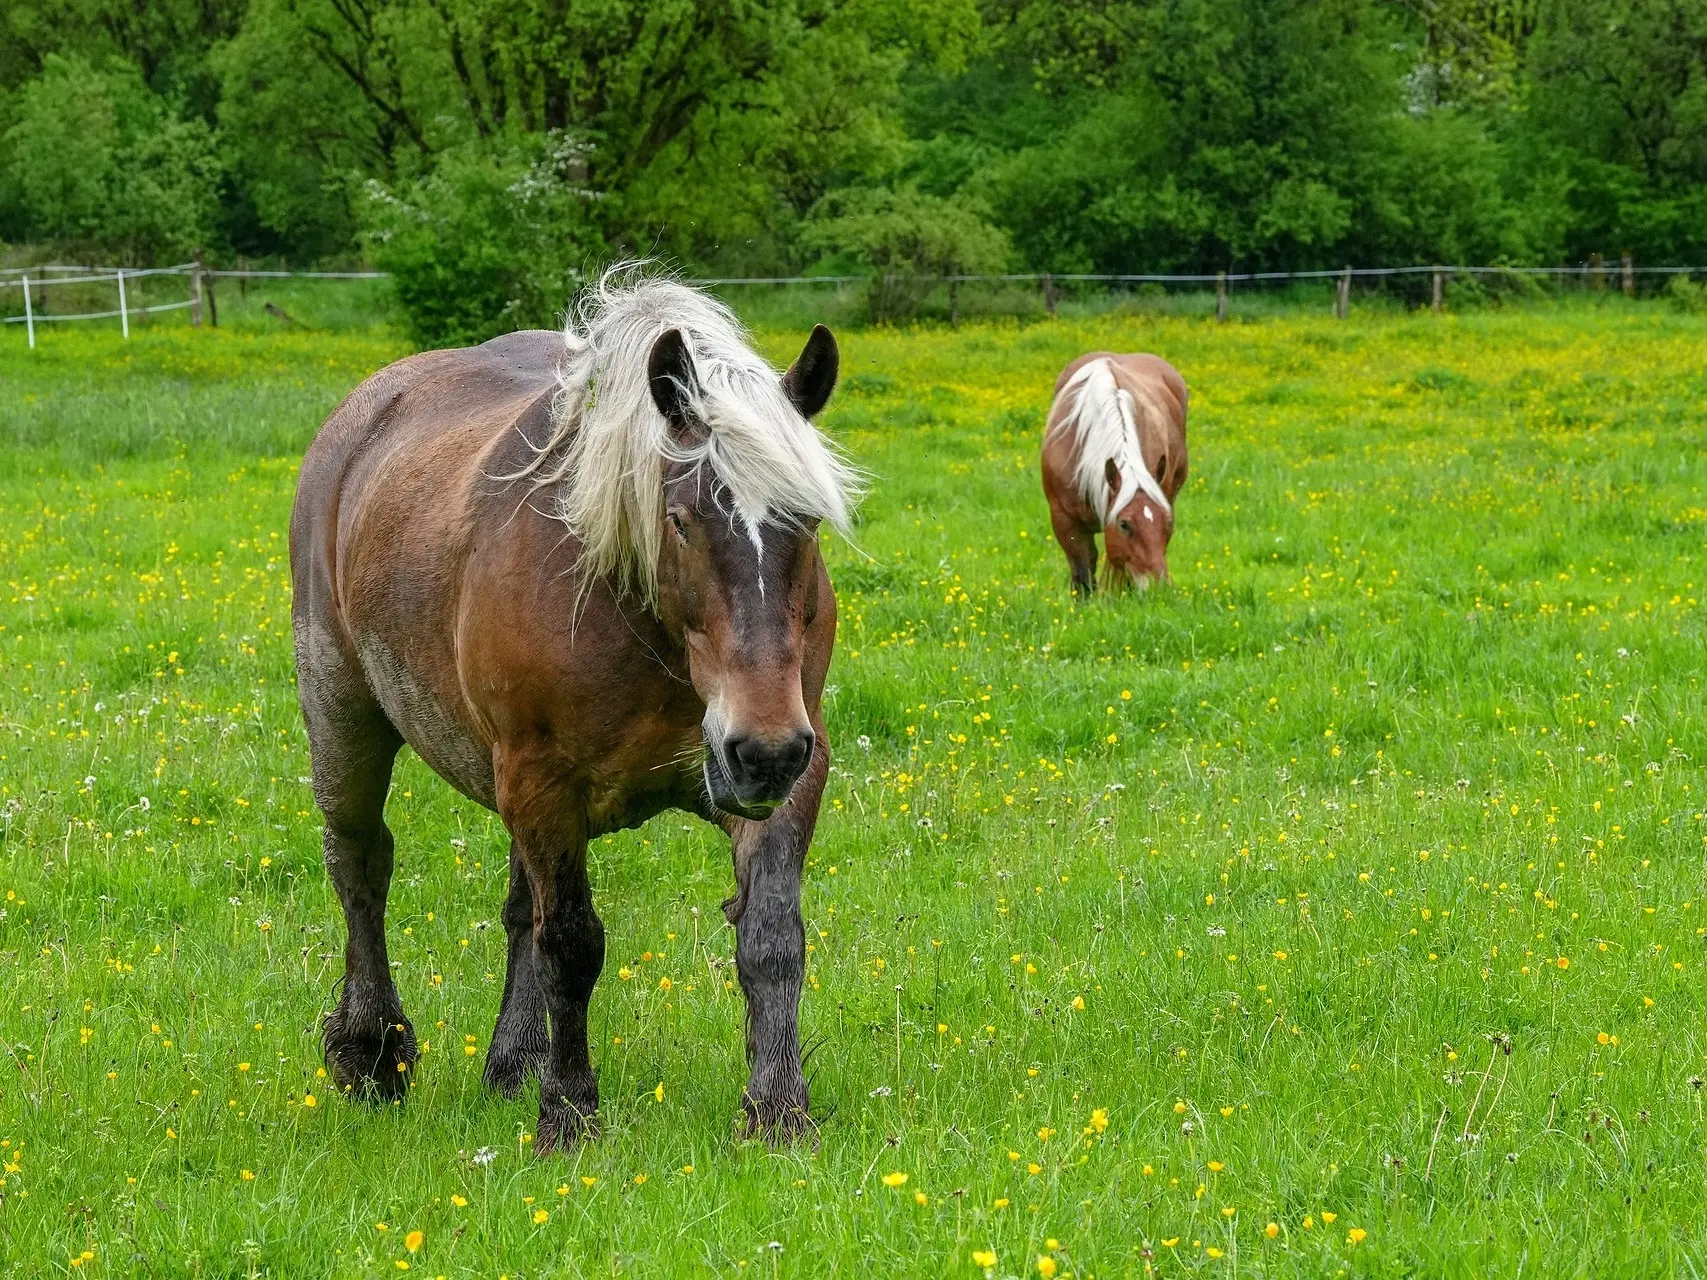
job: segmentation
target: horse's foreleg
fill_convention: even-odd
[[[549,1048],[545,1017],[546,1009],[534,962],[534,898],[520,851],[512,841],[509,859],[509,891],[502,915],[507,934],[508,949],[504,991],[484,1074],[485,1086],[510,1098],[517,1095],[526,1077],[544,1067]]]
[[[1075,519],[1052,503],[1050,512],[1053,531],[1069,562],[1071,573],[1072,588],[1075,594],[1088,595],[1094,591],[1096,567],[1098,555],[1094,532],[1089,532]]]
[[[542,1076],[536,1150],[544,1154],[584,1137],[597,1136],[598,1087],[590,1060],[587,1031],[588,1003],[604,961],[604,929],[594,909],[587,873],[584,813],[571,804],[572,813],[555,812],[547,822],[516,820],[522,815],[505,813],[532,892],[532,961],[537,984],[550,1018],[549,1047]]]
[[[385,911],[394,858],[394,840],[383,820],[383,808],[399,740],[388,724],[375,723],[368,732],[310,733],[315,794],[325,818],[323,843],[325,865],[343,906],[348,932],[345,975],[339,1002],[323,1023],[325,1057],[335,1082],[342,1090],[366,1097],[399,1098],[406,1093],[416,1054],[415,1034],[404,1014],[390,970],[385,935]]]
[[[793,789],[789,801],[765,822],[738,820],[731,827],[738,891],[723,907],[736,929],[736,968],[747,1003],[747,1046],[750,1076],[743,1100],[747,1131],[777,1140],[794,1136],[809,1126],[809,1098],[801,1060],[797,1017],[804,976],[805,944],[800,905],[802,867],[814,829],[828,770],[828,737],[821,719],[814,717],[815,744],[812,759]]]

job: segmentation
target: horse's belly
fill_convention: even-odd
[[[384,642],[372,636],[358,637],[358,650],[367,681],[390,721],[412,749],[438,774],[467,797],[490,809],[497,808],[491,752],[443,704],[431,689],[412,672]]]

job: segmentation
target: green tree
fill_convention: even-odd
[[[136,67],[115,58],[97,70],[84,60],[48,54],[41,75],[25,84],[18,95],[14,121],[4,136],[7,164],[14,176],[18,219],[28,237],[94,244],[134,261],[184,256],[209,242],[217,218],[219,173],[211,133],[200,120],[180,118],[145,85]]]
[[[1141,266],[1211,270],[1229,265],[1312,266],[1355,240],[1382,148],[1392,141],[1384,124],[1401,109],[1401,59],[1394,49],[1396,31],[1388,14],[1370,0],[1174,0],[1164,3],[1114,2],[1085,5],[1022,4],[1010,13],[1000,49],[1030,65],[1033,94],[1050,107],[1057,125],[1046,137],[997,160],[976,180],[1029,263],[1052,269],[1126,270]]]
[[[1707,254],[1707,7],[1692,0],[1547,0],[1532,45],[1532,126],[1557,148],[1572,176],[1570,245],[1577,252],[1633,250],[1646,260],[1674,262]]]

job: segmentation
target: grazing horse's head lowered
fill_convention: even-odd
[[[1174,501],[1186,474],[1185,424],[1187,391],[1173,367],[1155,356],[1097,354],[1074,361],[1060,378],[1044,441],[1043,474],[1054,530],[1071,563],[1074,590],[1087,593],[1094,583],[1096,560],[1095,534],[1104,535],[1104,585],[1144,587],[1169,580],[1166,552],[1175,526]]]
[[[384,1098],[406,1097],[417,1049],[387,957],[383,914],[394,858],[384,813],[394,757],[405,742],[454,788],[498,813],[511,837],[506,986],[484,1073],[488,1086],[513,1097],[531,1072],[541,1072],[537,1153],[596,1132],[598,1091],[587,1035],[588,1006],[605,954],[588,871],[588,841],[675,807],[715,822],[732,838],[735,891],[723,908],[735,931],[735,972],[747,1001],[749,1077],[742,1103],[750,1129],[782,1137],[810,1125],[797,1022],[805,956],[800,883],[830,764],[821,704],[837,626],[834,591],[818,549],[819,527],[847,528],[857,477],[810,421],[829,399],[837,373],[836,342],[819,326],[783,376],[753,350],[735,316],[709,295],[672,281],[618,270],[591,290],[564,333],[515,332],[468,350],[419,353],[373,375],[329,418],[304,461],[291,527],[298,678],[330,873],[350,927],[344,985],[323,1029],[328,1066],[341,1090]]]

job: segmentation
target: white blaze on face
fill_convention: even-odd
[[[1154,518],[1152,510],[1150,506],[1146,505],[1143,509],[1143,515],[1146,520],[1153,522]]]
[[[749,517],[743,512],[736,511],[731,517],[733,530],[733,521],[739,519],[746,532],[749,541],[753,546],[758,564],[757,585],[761,600],[765,599],[765,587],[763,579],[763,558],[765,549],[762,532],[763,518],[754,519]]]

